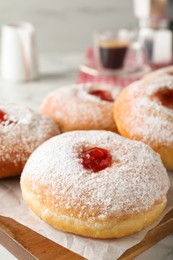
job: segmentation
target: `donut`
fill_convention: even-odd
[[[158,154],[153,151],[149,146],[141,142],[129,140],[113,132],[101,130],[96,130],[84,131],[67,132],[50,139],[36,149],[27,162],[21,176],[21,188],[24,199],[31,209],[43,220],[58,229],[83,236],[97,238],[113,238],[125,236],[131,234],[140,230],[152,223],[161,213],[165,207],[167,201],[166,196],[169,186],[169,182],[167,174]]]
[[[164,164],[167,169],[173,170],[173,76],[166,76],[168,77],[155,78],[148,80],[143,80],[133,83],[122,91],[120,95],[115,103],[114,110],[114,118],[116,122],[118,130],[121,135],[130,139],[137,140],[141,141],[149,145],[158,153],[159,153]]]
[[[143,79],[151,79],[161,77],[169,76],[173,76],[173,66],[167,66],[169,67],[165,67],[152,72],[145,75]]]
[[[59,130],[58,126],[47,117],[37,113],[30,109],[22,106],[13,105],[9,104],[0,104],[0,179],[5,177],[9,177],[13,176],[20,175],[27,160],[29,156],[41,143],[55,135],[59,134]]]
[[[55,121],[59,125],[62,132],[70,131],[75,130],[105,130],[116,131],[116,127],[115,123],[113,119],[113,105],[120,91],[120,87],[114,87],[110,85],[96,84],[89,83],[87,84],[79,84],[68,87],[62,87],[50,93],[45,99],[42,104],[41,109],[42,113],[47,115]]]

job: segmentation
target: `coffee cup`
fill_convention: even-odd
[[[140,70],[146,61],[147,60],[145,51],[143,46],[138,43],[136,45],[135,32],[125,29],[120,29],[118,30],[106,30],[100,31],[94,34],[94,58],[96,66],[98,71],[102,73],[112,73],[118,75],[124,76],[126,74],[130,72],[136,71],[136,68]]]
[[[129,46],[130,40],[130,36],[129,32],[125,30],[112,31],[108,30],[110,31],[104,31],[96,33],[94,39],[94,49],[96,61],[99,68],[111,70],[118,70],[122,68],[124,63],[126,53]]]

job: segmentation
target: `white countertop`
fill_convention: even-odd
[[[38,81],[32,82],[22,83],[18,83],[8,82],[0,79],[0,102],[2,101],[22,104],[27,105],[39,111],[40,104],[47,93],[56,88],[60,86],[70,85],[75,83],[79,72],[78,67],[82,60],[82,54],[65,54],[49,53],[40,56],[40,77]],[[173,260],[173,234],[167,237],[139,256],[134,259],[141,260]],[[0,260],[14,260],[15,258],[7,251],[0,245]]]
[[[64,86],[74,84],[77,78],[79,72],[78,67],[82,60],[82,55],[78,54],[65,54],[67,55],[51,53],[49,54],[45,54],[40,56],[40,76],[37,81],[16,83],[0,79],[0,101],[10,102],[15,103],[27,105],[35,109],[35,110],[39,110],[40,105],[43,99],[47,93],[55,89],[60,86]]]

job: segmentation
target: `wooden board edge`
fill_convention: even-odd
[[[118,260],[130,260],[139,255],[146,250],[151,247],[158,242],[163,239],[170,234],[173,233],[173,208],[171,211],[167,213],[167,214],[163,219],[155,228],[151,229],[140,243],[128,249],[123,255],[118,258]]]
[[[12,219],[0,216],[0,243],[15,256],[19,259],[35,260],[42,259],[47,260],[51,259],[64,260],[68,259],[75,260],[79,260],[86,259],[65,248],[37,233],[23,225],[17,222]],[[145,237],[140,243],[129,249],[118,259],[120,260],[128,260],[132,259],[167,236],[168,235],[173,232],[173,210],[171,210],[156,227],[149,231]]]
[[[18,259],[37,260],[43,259],[46,260],[54,259],[55,260],[64,260],[68,259],[73,260],[79,260],[86,259],[56,243],[41,235],[21,224],[10,218],[0,216],[0,243],[10,252]]]

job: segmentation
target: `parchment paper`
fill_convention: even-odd
[[[173,173],[170,173],[169,175],[171,183],[171,187],[168,194],[168,202],[167,206],[165,210],[159,219],[152,225],[144,230],[139,232],[135,234],[124,238],[118,239],[112,239],[104,240],[83,238],[83,237],[62,232],[55,229],[38,218],[35,214],[30,211],[25,203],[22,198],[21,192],[20,190],[19,179],[8,179],[0,181],[0,215],[12,218],[30,228],[40,234],[69,249],[75,252],[88,259],[93,260],[112,260],[118,258],[122,254],[129,248],[140,242],[144,237],[148,231],[158,224],[161,220],[173,207]]]

